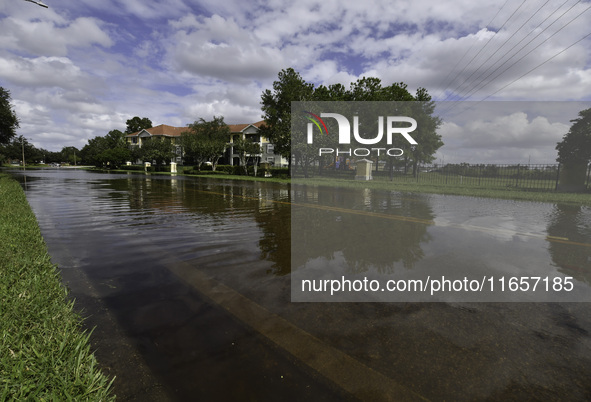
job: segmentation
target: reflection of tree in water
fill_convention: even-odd
[[[290,191],[283,186],[267,183],[225,183],[204,181],[152,179],[144,180],[131,179],[112,184],[114,190],[128,191],[130,208],[143,210],[149,214],[152,209],[174,212],[193,212],[197,222],[202,222],[211,228],[217,225],[231,226],[234,219],[242,221],[254,219],[261,232],[256,232],[261,259],[273,262],[271,273],[275,275],[285,275],[291,272],[292,259],[291,252],[292,241],[298,246],[293,258],[293,265],[300,266],[312,259],[323,258],[331,261],[338,252],[342,255],[351,271],[359,273],[375,268],[380,272],[392,272],[396,262],[410,269],[424,256],[420,243],[430,241],[426,224],[401,220],[398,217],[414,217],[431,221],[434,216],[428,202],[419,196],[408,198],[399,194],[384,191],[305,187],[298,187],[298,191],[291,191],[291,197],[298,203],[305,203],[313,205],[290,207],[289,203],[282,203],[290,200]],[[364,215],[363,212],[378,213],[381,217]],[[356,211],[360,213],[335,211],[334,208]]]
[[[295,194],[296,202],[306,203],[313,199],[327,209],[299,207],[293,209],[292,227],[295,238],[294,245],[295,249],[294,266],[300,266],[311,260],[321,257],[329,260],[334,259],[336,253],[341,252],[351,273],[363,273],[374,267],[381,273],[392,273],[396,262],[401,262],[405,268],[412,268],[424,255],[421,244],[430,240],[426,223],[404,221],[403,217],[414,217],[423,220],[432,220],[434,216],[429,204],[418,196],[409,197],[396,193],[371,190],[332,189],[322,190],[307,189]],[[356,211],[352,212],[330,210],[331,207]],[[363,213],[381,214],[377,217]]]
[[[224,228],[255,220],[261,232],[255,230],[251,232],[259,238],[260,258],[273,262],[272,275],[284,275],[290,273],[290,237],[291,231],[290,222],[289,188],[275,183],[228,183],[212,180],[177,179],[162,177],[157,178],[145,177],[134,177],[107,181],[107,186],[112,191],[104,196],[111,198],[126,198],[130,209],[141,213],[133,215],[134,225],[154,224],[144,219],[146,215],[169,214],[190,212],[190,219],[196,226],[207,232],[217,227]],[[252,233],[248,230],[243,233]]]
[[[560,238],[567,238],[570,242],[577,243],[591,244],[591,208],[574,205],[561,204],[555,206],[549,224],[547,231],[549,236]],[[591,284],[591,247],[561,242],[557,238],[557,241],[549,241],[549,249],[553,262],[559,267],[559,271],[578,280]]]
[[[263,234],[259,241],[259,245],[261,252],[261,259],[272,261],[274,263],[271,273],[275,275],[285,275],[291,273],[291,246],[290,242],[291,236],[291,212],[289,204],[275,203],[271,203],[264,208],[257,208],[255,211],[255,218],[260,229],[262,230]]]

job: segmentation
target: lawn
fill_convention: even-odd
[[[0,340],[0,400],[53,400],[58,401],[67,400],[114,401],[111,389],[112,380],[108,379],[100,370],[90,348],[89,333],[82,331],[82,318],[73,311],[73,302],[67,300],[67,289],[62,285],[57,268],[51,261],[35,217],[20,185],[6,174],[0,173],[0,300],[0,322],[2,336]]]

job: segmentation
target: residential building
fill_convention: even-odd
[[[141,148],[143,141],[154,137],[169,138],[176,149],[176,159],[171,162],[182,163],[182,158],[181,143],[180,141],[181,133],[187,131],[187,127],[175,127],[162,124],[157,126],[139,131],[125,136],[127,143],[131,149],[137,147]]]
[[[232,143],[239,138],[242,138],[257,143],[261,146],[262,153],[258,155],[260,163],[265,162],[278,167],[287,166],[287,160],[280,155],[275,153],[275,146],[265,137],[259,133],[260,126],[264,125],[264,121],[260,121],[252,124],[241,124],[229,125],[231,133],[230,138],[229,145],[220,163],[231,165],[239,165],[240,163],[238,155],[234,153],[234,148],[232,147]]]
[[[287,160],[280,155],[275,153],[275,147],[266,137],[262,136],[259,132],[260,127],[264,124],[264,120],[254,123],[228,125],[231,133],[228,139],[228,147],[219,162],[220,164],[235,165],[239,165],[240,161],[238,155],[234,153],[233,142],[240,137],[261,144],[262,153],[258,155],[260,162],[266,162],[278,167],[283,166],[287,166]],[[177,149],[176,163],[182,163],[182,154],[180,138],[182,133],[187,131],[189,127],[175,127],[162,124],[158,126],[130,134],[125,136],[129,147],[141,147],[143,142],[148,138],[159,137],[170,138],[173,144]]]

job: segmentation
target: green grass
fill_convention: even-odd
[[[214,174],[182,174],[188,176],[209,178],[216,179],[236,180],[253,181],[275,182],[280,183],[289,183],[292,181],[288,178],[284,177],[259,177],[238,175],[224,174]]]
[[[73,310],[73,302],[67,302],[67,291],[62,284],[56,267],[52,264],[35,217],[19,184],[7,175],[0,173],[0,331],[0,400],[27,400],[44,401],[80,400],[99,401],[115,400],[111,390],[112,381],[102,374],[90,349],[89,333],[82,331],[82,320]]]
[[[422,173],[419,182],[410,178],[396,178],[391,182],[387,176],[375,176],[373,181],[354,181],[352,172],[346,176],[318,176],[306,179],[298,178],[273,177],[269,178],[211,173],[195,175],[178,173],[180,175],[218,179],[255,181],[265,181],[283,183],[305,184],[310,185],[355,188],[367,188],[394,191],[453,195],[493,198],[539,202],[564,203],[570,203],[582,205],[591,205],[591,193],[565,193],[553,191],[554,180],[537,180],[525,179],[521,181],[534,188],[528,188],[508,186],[499,179],[469,177],[462,179],[458,176],[449,178],[448,183],[441,179],[440,175]],[[171,175],[167,172],[152,173],[158,174]],[[109,172],[128,172],[123,170],[119,171],[110,170]]]
[[[445,184],[439,184],[411,181],[392,181],[384,177],[376,177],[370,181],[358,181],[351,179],[328,177],[315,177],[306,179],[300,178],[293,179],[291,183],[298,184],[352,188],[366,188],[393,191],[425,193],[457,195],[464,196],[494,198],[540,202],[565,203],[574,203],[584,205],[591,205],[591,193],[563,193],[550,190],[523,189],[518,187],[490,188],[468,184],[459,185]]]

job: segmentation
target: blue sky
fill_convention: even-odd
[[[377,76],[387,85],[402,81],[413,91],[418,87],[426,87],[435,99],[591,101],[591,37],[575,43],[591,32],[589,2],[566,0],[489,1],[484,4],[470,0],[445,1],[423,0],[399,2],[385,1],[288,1],[90,0],[71,2],[45,0],[48,10],[23,0],[0,0],[0,86],[10,90],[21,125],[18,132],[39,147],[57,151],[64,146],[84,147],[88,139],[115,129],[125,130],[125,121],[133,116],[148,117],[155,124],[183,126],[199,119],[222,115],[228,124],[260,121],[260,97],[263,90],[270,87],[281,69],[293,67],[314,84],[350,83],[363,76]],[[457,127],[442,127],[445,145],[437,156],[451,162],[554,162],[553,146],[568,129],[568,120],[577,117],[572,111],[541,126],[532,119],[516,116],[516,124],[526,126],[507,143],[496,141],[493,154],[486,135],[466,148]]]

